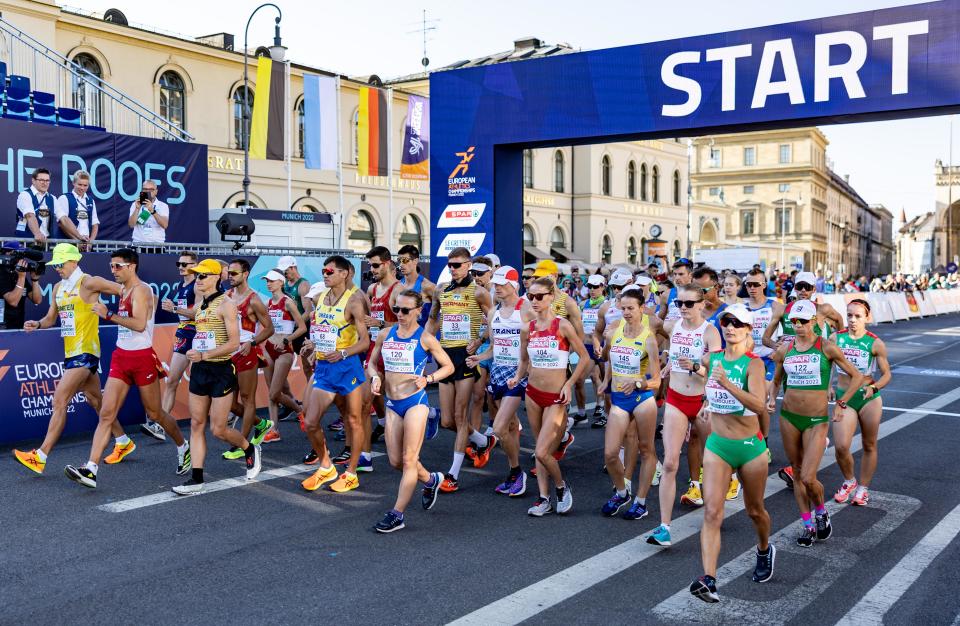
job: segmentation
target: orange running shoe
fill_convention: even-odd
[[[855,479],[849,482],[845,480],[835,493],[834,498],[835,501],[842,504],[847,502],[851,495],[853,495],[858,486],[858,482]]]
[[[136,449],[136,445],[132,439],[124,445],[116,444],[112,453],[104,459],[104,462],[108,464],[116,464],[121,462],[122,460]]]
[[[357,475],[344,471],[334,483],[330,485],[330,490],[338,493],[342,493],[356,489],[359,485],[359,479]]]
[[[450,493],[458,491],[459,487],[458,480],[449,474],[445,474],[444,480],[442,482],[440,486],[440,491],[446,493]]]
[[[474,466],[477,468],[483,468],[488,463],[492,451],[499,441],[496,435],[489,435],[487,438],[487,445],[483,448],[477,450],[474,458],[473,459]]]
[[[553,454],[555,460],[559,461],[563,459],[565,455],[567,448],[574,442],[575,438],[572,432],[568,431],[569,437],[565,442],[561,441],[557,450]]]
[[[320,468],[313,474],[301,483],[304,489],[310,491],[314,491],[318,489],[324,484],[337,479],[338,475],[335,465],[328,468]]]
[[[272,430],[265,434],[263,439],[263,443],[267,443],[271,442],[280,441],[281,440],[281,436],[278,430]]]
[[[45,461],[41,461],[37,453],[36,449],[25,452],[18,450],[14,450],[14,455],[19,462],[32,471],[38,474],[43,474],[45,467]]]

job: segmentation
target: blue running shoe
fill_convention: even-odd
[[[635,499],[629,509],[624,513],[622,517],[627,520],[639,520],[646,516],[648,513],[646,506],[640,503]]]
[[[650,534],[646,538],[647,543],[660,546],[671,546],[671,538],[669,530],[662,525],[660,525]]]
[[[428,417],[425,434],[425,440],[433,440],[438,436],[440,423],[440,414],[439,410],[433,407],[429,407]]]
[[[615,489],[614,492],[610,499],[604,504],[601,510],[602,514],[607,517],[612,517],[618,514],[622,508],[630,502],[631,498],[629,492],[622,496],[619,495]]]
[[[509,494],[510,490],[513,485],[513,480],[511,480],[511,476],[507,478],[495,488],[495,492],[499,494]]]
[[[509,494],[510,497],[518,497],[522,496],[526,493],[527,483],[527,473],[522,471],[521,472],[513,483],[510,489]]]
[[[362,452],[357,465],[356,472],[373,472],[372,458],[365,458]]]

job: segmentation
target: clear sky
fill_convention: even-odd
[[[424,8],[434,30],[428,33],[427,50],[432,68],[509,49],[515,39],[531,35],[550,43],[563,42],[584,50],[662,40],[916,3],[911,0],[808,0],[801,2],[750,0],[659,2],[632,0],[604,0],[593,3],[567,0],[419,0],[361,0],[332,2],[328,0],[278,0],[284,15],[281,32],[290,60],[354,76],[376,74],[386,78],[419,72],[422,53],[421,19]],[[934,208],[934,161],[939,158],[948,163],[951,121],[946,117],[930,118],[823,127],[830,142],[828,155],[840,175],[849,174],[851,183],[867,202],[885,204],[897,218],[902,206],[909,217]],[[241,48],[247,17],[260,2],[244,0],[167,0],[159,4],[128,0],[69,0],[68,4],[84,10],[101,12],[112,6],[124,11],[129,21],[192,37],[218,32],[232,32]],[[250,27],[250,46],[271,44],[273,12],[268,8],[260,10]]]

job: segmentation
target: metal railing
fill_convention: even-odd
[[[355,251],[330,248],[314,248],[245,244],[237,250],[231,242],[202,243],[174,242],[143,242],[133,243],[128,240],[96,240],[83,245],[86,252],[99,253],[111,252],[122,247],[154,250],[158,253],[174,254],[184,251],[196,252],[199,256],[219,257],[230,256],[258,256],[263,255],[280,256],[287,255],[305,257],[324,257],[334,255],[352,256],[356,255]],[[80,245],[78,241],[70,239],[48,239],[42,244],[31,238],[4,238],[3,242],[18,241],[25,247],[29,247],[49,253],[57,243],[68,243]]]
[[[89,126],[101,127],[111,132],[144,137],[182,141],[191,141],[195,138],[173,122],[163,117],[69,59],[37,40],[27,33],[0,17],[0,35],[4,45],[0,45],[0,61],[6,62],[8,75],[27,76],[31,81],[31,90],[52,93],[56,96],[56,105],[80,110],[82,123]]]

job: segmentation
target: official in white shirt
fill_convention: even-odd
[[[17,200],[17,221],[16,230],[18,236],[25,237],[28,228],[38,242],[45,242],[50,235],[50,221],[55,213],[55,198],[48,193],[51,180],[50,171],[44,168],[36,168],[32,174],[32,185],[30,189],[19,193]]]
[[[73,239],[88,243],[94,241],[97,237],[99,225],[95,200],[89,192],[90,180],[90,174],[83,170],[77,170],[73,176],[73,191],[58,197],[56,204],[56,217],[61,237]]]
[[[169,224],[169,208],[167,204],[157,199],[157,182],[148,179],[144,181],[141,191],[141,197],[130,206],[128,224],[133,230],[132,243],[165,243],[165,232]]]

